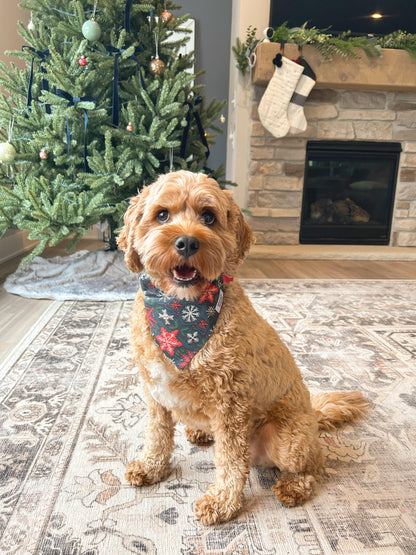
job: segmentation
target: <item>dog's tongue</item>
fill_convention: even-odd
[[[184,265],[183,266],[177,267],[175,268],[174,273],[175,277],[182,280],[190,280],[194,278],[196,274],[196,269],[188,266]]]

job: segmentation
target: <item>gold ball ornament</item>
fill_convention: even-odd
[[[39,158],[42,160],[46,160],[48,158],[48,154],[45,149],[42,149],[39,154]]]
[[[13,162],[16,156],[16,151],[13,145],[9,142],[4,142],[6,143],[0,143],[0,161],[4,163],[8,163]]]
[[[132,132],[133,130],[133,126],[131,122],[130,121],[126,127],[126,129],[128,132]]]
[[[156,58],[152,59],[149,65],[149,70],[152,75],[158,75],[163,76],[164,73],[166,68],[165,63],[158,57],[154,57]]]

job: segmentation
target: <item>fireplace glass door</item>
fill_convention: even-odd
[[[385,142],[331,141],[310,141],[307,146],[305,175],[302,206],[300,234],[300,243],[329,244],[389,244],[391,224],[399,158],[401,147],[400,143]]]

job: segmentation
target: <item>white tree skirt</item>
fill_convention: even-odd
[[[21,263],[14,274],[10,275],[6,280],[4,286],[7,292],[30,298],[62,300],[94,300],[105,301],[134,299],[138,288],[138,275],[130,272],[127,268],[124,261],[124,253],[120,251],[107,251],[101,250],[89,251],[83,250],[67,256],[60,256],[48,259],[36,256],[30,263]]]

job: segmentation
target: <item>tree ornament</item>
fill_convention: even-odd
[[[32,11],[31,14],[30,20],[27,26],[28,30],[33,31],[36,29],[35,24],[34,26]]]
[[[126,129],[128,132],[132,132],[133,130],[133,126],[131,122],[130,121],[126,127]]]
[[[87,65],[87,61],[85,57],[83,56],[82,55],[78,61],[78,62],[80,66],[85,66]]]
[[[163,22],[165,22],[165,23],[171,18],[172,23],[175,19],[172,15],[172,13],[166,10],[164,11],[163,11],[161,15],[162,17]]]
[[[188,124],[187,120],[188,119],[184,118],[180,121],[182,122],[180,123],[182,127],[186,127]]]
[[[226,122],[226,118],[224,114],[221,114],[219,120],[220,118],[220,122],[222,123],[225,123]]]
[[[163,75],[165,71],[166,67],[165,63],[161,60],[160,59],[158,53],[158,33],[156,29],[155,34],[155,40],[156,54],[149,64],[149,72],[153,75],[158,75],[163,76]]]
[[[0,144],[0,161],[4,163],[8,163],[13,162],[16,156],[16,151],[14,147],[10,142],[12,138],[12,133],[14,121],[14,117],[13,120],[9,122],[8,133],[8,141]]]
[[[149,70],[152,75],[158,75],[163,76],[164,73],[166,68],[165,63],[158,57],[154,57],[156,58],[152,59],[149,65]]]
[[[46,160],[48,158],[48,154],[46,150],[44,148],[40,151],[39,156],[41,160]]]
[[[102,33],[100,25],[95,20],[96,11],[98,0],[95,0],[93,10],[93,14],[91,20],[85,21],[82,27],[82,34],[86,39],[91,41],[95,41],[99,39]]]
[[[1,162],[6,163],[8,163],[13,162],[16,156],[16,151],[13,145],[9,142],[4,142],[6,143],[0,143],[0,158]]]
[[[167,9],[167,3],[165,0],[164,5],[164,10],[161,15],[162,17],[163,22],[165,22],[166,23],[169,19],[171,17],[173,22],[175,18],[171,16],[172,15]]]
[[[100,25],[94,20],[96,19],[93,19],[85,21],[82,27],[82,33],[84,37],[88,40],[92,41],[96,41],[100,38],[102,33]]]

